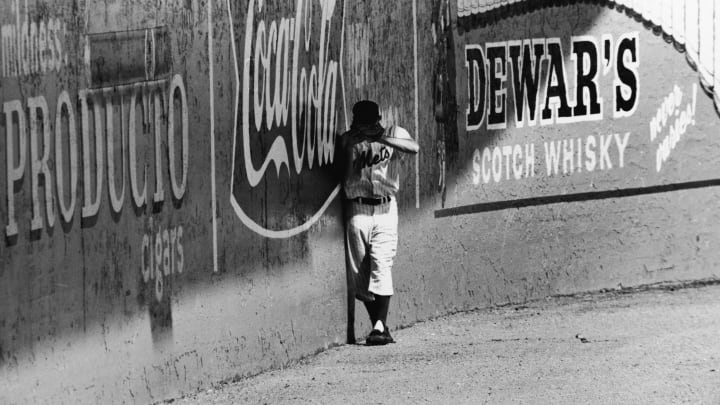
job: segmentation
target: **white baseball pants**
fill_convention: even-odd
[[[351,201],[346,202],[347,223],[346,228],[346,247],[349,258],[348,263],[351,273],[351,286],[354,290],[357,298],[366,301],[373,301],[369,293],[386,296],[393,295],[393,287],[391,270],[397,250],[398,234],[398,213],[396,201],[394,197],[389,203],[375,205],[369,205]]]

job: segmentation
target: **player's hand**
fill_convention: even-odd
[[[366,138],[363,133],[362,128],[352,128],[343,135],[343,145],[346,149],[351,147],[366,140]]]
[[[365,138],[371,142],[378,141],[383,135],[385,131],[380,122],[372,125],[368,126],[362,128],[362,132]]]

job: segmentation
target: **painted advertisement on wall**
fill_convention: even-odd
[[[310,323],[295,326],[298,340],[275,342],[275,332],[307,311],[305,305],[344,317],[344,259],[339,179],[333,167],[336,137],[349,126],[351,105],[362,98],[376,99],[381,106],[384,125],[399,124],[413,131],[417,98],[413,91],[413,8],[408,0],[400,8],[380,2],[357,3],[332,0],[262,1],[155,1],[55,2],[9,0],[0,3],[0,233],[0,327],[0,361],[0,376],[14,376],[8,395],[13,398],[61,356],[87,372],[78,378],[103,387],[106,394],[147,385],[140,398],[157,399],[146,380],[165,388],[181,384],[173,368],[212,357],[229,364],[237,360],[205,346],[199,329],[215,331],[250,343],[229,343],[247,363],[245,370],[267,367],[278,358],[264,355],[268,345],[293,344],[285,350],[306,353],[316,339],[341,339]],[[224,309],[224,299],[234,300],[233,322],[203,326],[209,317],[196,315],[204,307],[214,312]],[[402,204],[416,204],[416,160],[407,159]],[[129,367],[117,369],[118,378],[100,381],[93,371],[118,359],[126,355]],[[37,390],[38,398],[50,397],[69,381],[59,376]],[[389,31],[386,22],[371,18],[379,11],[391,13],[403,22]],[[390,57],[380,32],[399,33]],[[107,356],[98,362],[77,352],[95,349]],[[213,370],[204,370],[190,379],[205,382]],[[153,364],[153,371],[140,374],[134,366]],[[80,338],[92,343],[65,344]]]
[[[717,178],[720,146],[711,129],[717,122],[711,99],[704,94],[695,73],[675,47],[638,21],[621,12],[599,5],[573,4],[493,17],[492,22],[480,24],[478,19],[463,21],[457,38],[456,53],[460,163],[457,172],[448,177],[447,200],[435,216],[446,216],[479,211],[566,201],[579,201],[665,191]]]
[[[277,2],[251,1],[246,5],[235,7],[228,1],[232,40],[231,47],[236,78],[234,100],[233,150],[230,199],[235,213],[245,226],[264,237],[275,238],[291,237],[305,231],[319,219],[339,193],[338,179],[334,177],[331,166],[334,158],[336,134],[345,127],[342,85],[341,59],[342,39],[343,1],[313,1]]]
[[[403,158],[398,198],[400,238],[393,269],[397,291],[392,326],[406,325],[444,313],[611,286],[622,281],[628,285],[706,275],[717,267],[715,212],[701,209],[716,199],[717,188],[700,190],[686,207],[687,194],[669,193],[639,199],[615,198],[717,183],[720,164],[719,120],[685,55],[655,28],[626,13],[587,2],[509,2],[492,13],[457,17],[458,5],[482,3],[452,0],[247,0],[125,0],[79,1],[3,0],[0,4],[0,378],[8,383],[0,402],[76,402],[157,402],[222,381],[288,365],[302,357],[345,340],[347,320],[342,203],[334,159],[336,137],[350,125],[352,104],[365,98],[379,102],[383,126],[401,125],[420,143],[421,153]],[[504,210],[443,220],[435,218]],[[505,208],[544,205],[521,210]]]
[[[197,100],[200,89],[192,84],[202,72],[187,62],[190,51],[202,38],[192,34],[204,19],[195,2],[162,3],[161,7],[132,7],[119,1],[101,3],[10,1],[0,3],[0,99],[2,110],[0,116],[0,224],[3,236],[0,245],[0,279],[5,287],[0,293],[1,320],[0,357],[13,356],[15,362],[32,361],[47,342],[105,327],[133,314],[148,314],[153,340],[160,341],[172,334],[172,298],[190,269],[201,269],[203,244],[195,241],[209,230],[198,218],[209,203],[205,184],[197,179],[208,155],[201,135],[207,133],[207,108]]]

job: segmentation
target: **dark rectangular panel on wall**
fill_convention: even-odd
[[[170,74],[172,66],[170,37],[166,27],[153,27],[148,29],[127,31],[91,34],[87,36],[91,87],[111,86],[149,80],[153,80]]]

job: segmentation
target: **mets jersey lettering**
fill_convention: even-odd
[[[399,188],[399,166],[401,153],[396,152],[393,148],[377,142],[369,142],[365,141],[354,146],[352,152],[352,173],[346,177],[343,185],[347,198],[365,197],[369,198],[389,196],[394,196]],[[385,129],[384,137],[395,137],[395,125]]]
[[[356,168],[362,169],[370,167],[383,162],[391,158],[391,152],[388,147],[382,146],[377,154],[373,153],[372,149],[363,150],[355,159],[353,163]]]

